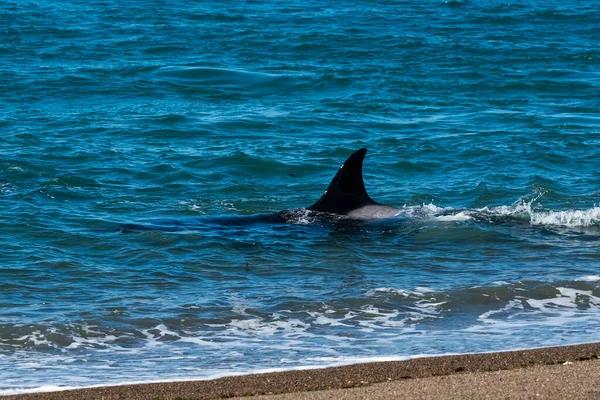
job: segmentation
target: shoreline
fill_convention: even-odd
[[[45,392],[0,396],[1,400],[67,400],[84,398],[109,400],[114,399],[202,399],[225,398],[271,394],[294,393],[366,387],[371,385],[446,376],[463,376],[469,374],[486,373],[519,369],[526,370],[531,367],[576,363],[600,359],[600,343],[583,344],[512,351],[439,356],[415,358],[403,361],[384,361],[333,367],[284,371],[225,377],[212,380],[206,380],[129,384]]]

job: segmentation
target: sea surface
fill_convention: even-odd
[[[164,1],[2,0],[0,8],[0,394],[131,382],[200,379],[259,371],[326,366],[431,355],[495,351],[600,341],[600,7],[597,1],[282,1]],[[353,151],[368,147],[364,166],[365,186],[373,199],[399,208],[397,217],[379,220],[324,219],[304,209],[319,198],[339,167]],[[268,215],[287,209],[285,221],[271,220]]]

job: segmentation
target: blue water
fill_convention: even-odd
[[[600,341],[600,67],[600,9],[596,1],[529,1],[516,4],[497,1],[312,2],[4,1],[0,10],[0,394],[114,383],[205,378],[268,369],[288,369],[437,354],[476,352]],[[321,220],[302,208],[315,203],[344,159],[360,146],[369,148],[364,167],[366,188],[375,200],[400,208],[398,217],[375,221]],[[261,216],[291,209],[285,222],[270,221]]]

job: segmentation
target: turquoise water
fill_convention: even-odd
[[[517,4],[495,1],[343,2],[107,2],[62,1],[3,1],[0,7],[0,394],[112,383],[206,378],[269,369],[288,369],[437,354],[476,352],[600,341],[600,172],[600,49],[600,10],[596,2],[531,1]],[[401,209],[396,218],[377,221],[323,220],[302,209],[316,202],[345,158],[361,146],[369,149],[363,170],[370,197]],[[265,215],[289,209],[287,221],[270,221]]]

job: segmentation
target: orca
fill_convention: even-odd
[[[381,204],[376,202],[367,194],[364,183],[362,169],[364,159],[367,152],[367,148],[361,148],[349,156],[339,169],[324,193],[318,201],[305,209],[310,211],[347,216],[356,219],[368,219],[391,218],[399,214],[400,210],[393,207]]]
[[[350,220],[366,220],[391,218],[399,215],[401,211],[396,208],[378,203],[369,197],[366,191],[363,179],[362,168],[367,149],[361,148],[349,156],[339,169],[320,199],[311,206],[304,208],[285,210],[273,213],[248,215],[230,215],[188,220],[161,219],[146,221],[142,223],[125,223],[107,231],[118,231],[124,233],[151,231],[179,232],[190,230],[210,230],[245,227],[257,224],[271,223],[275,224],[292,222],[305,219],[307,209],[315,219],[308,218],[308,221],[313,222],[319,221],[336,223]]]

